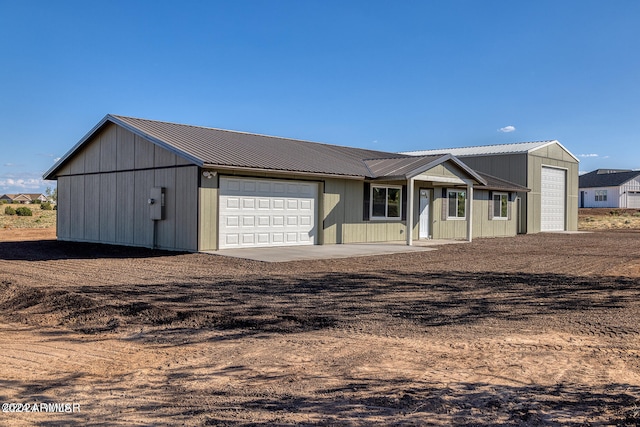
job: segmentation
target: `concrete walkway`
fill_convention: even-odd
[[[438,246],[457,243],[468,243],[461,240],[427,240],[423,241],[416,241],[413,246],[407,246],[405,242],[366,243],[356,244],[311,245],[301,246],[275,247],[228,249],[206,252],[217,255],[267,262],[282,262],[304,260],[312,260],[357,257],[435,250]]]

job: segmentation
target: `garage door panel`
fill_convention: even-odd
[[[311,210],[312,206],[310,201],[306,200],[302,200],[300,203],[300,209],[308,211]]]
[[[240,206],[240,200],[237,198],[230,198],[226,199],[226,207],[230,209],[238,209]]]
[[[565,226],[566,187],[566,170],[548,167],[542,167],[541,186],[541,231],[565,231]]]
[[[287,182],[266,179],[234,178],[220,177],[219,248],[294,245],[315,244],[316,207],[318,198],[317,185],[300,182]]]
[[[253,181],[242,181],[242,185],[241,187],[243,192],[251,194],[255,192],[256,190],[256,183]]]

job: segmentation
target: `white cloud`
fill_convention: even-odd
[[[597,154],[579,154],[578,157],[585,158],[592,158],[599,157],[599,155]]]
[[[16,165],[12,163],[6,163],[4,164],[3,165],[3,166],[7,167],[11,167]]]
[[[498,128],[498,132],[507,133],[513,132],[517,129],[514,126],[510,125],[508,126],[503,127],[499,129]]]
[[[0,188],[4,190],[4,191],[9,190],[25,191],[30,190],[38,190],[46,185],[45,181],[41,179],[16,179],[8,178],[6,179],[0,179]]]

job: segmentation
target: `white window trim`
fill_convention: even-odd
[[[607,202],[608,196],[608,190],[604,189],[606,190],[595,190],[595,194],[594,199],[595,202]]]
[[[449,193],[452,192],[461,193],[465,193],[465,214],[463,217],[453,216],[449,216],[449,206],[447,206],[447,220],[458,220],[463,221],[467,219],[468,211],[468,198],[467,191],[464,189],[451,189],[447,188],[447,204],[450,202],[449,197]]]
[[[399,221],[402,219],[402,186],[392,185],[373,185],[372,183],[370,190],[370,219],[376,221],[382,221],[386,220]],[[374,200],[373,196],[374,188],[383,188],[387,189],[391,188],[399,190],[400,203],[399,204],[399,217],[388,217],[388,204],[385,200],[385,216],[374,216],[373,214]]]
[[[502,197],[504,195],[507,199],[507,215],[503,217],[504,216],[496,216],[494,215],[495,211],[495,203],[496,203],[495,199],[492,199],[493,204],[494,204],[493,208],[492,217],[493,220],[508,220],[509,218],[509,207],[508,205],[509,201],[509,197],[508,193],[502,192],[493,192],[493,196],[491,197],[494,197],[498,195]]]

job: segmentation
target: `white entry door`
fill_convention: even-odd
[[[316,214],[318,195],[318,185],[312,182],[232,177],[220,177],[219,212],[219,249],[245,247],[310,245],[315,244],[317,232],[316,225]]]
[[[429,190],[423,189],[420,190],[419,215],[419,239],[426,239],[430,238],[430,232],[429,227],[430,223],[429,212]]]

